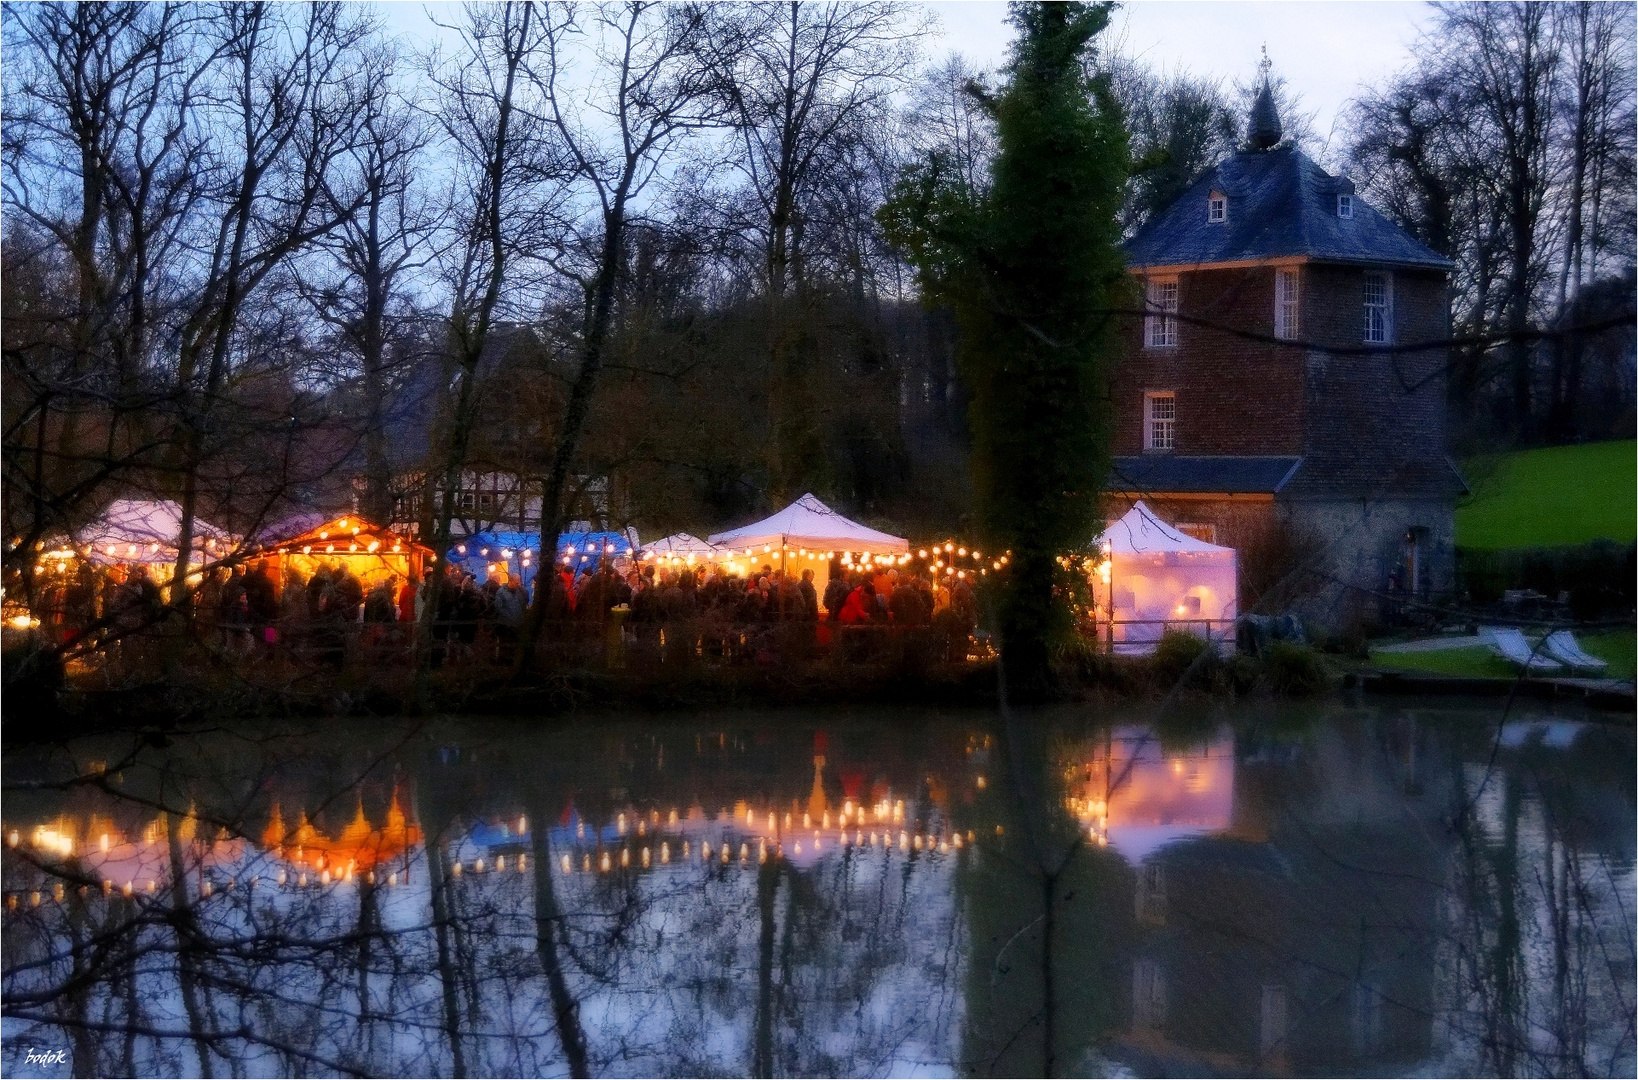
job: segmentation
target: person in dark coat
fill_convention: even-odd
[[[365,591],[359,578],[345,568],[340,568],[337,573],[335,584],[337,599],[340,610],[337,615],[340,622],[357,622],[365,597]]]
[[[329,569],[321,566],[313,574],[306,583],[305,588],[308,618],[317,621],[324,613],[324,596],[331,586],[331,574]]]
[[[824,593],[824,603],[828,621],[838,621],[851,589],[846,576],[838,567],[833,569]]]
[[[249,648],[248,629],[250,615],[243,566],[235,566],[227,580],[222,584],[218,599],[218,622],[222,630],[226,647],[237,650]]]
[[[818,622],[818,600],[817,593],[814,583],[814,572],[810,569],[804,569],[798,586],[799,602],[799,619],[808,622]]]
[[[245,576],[244,585],[247,606],[251,623],[259,630],[276,622],[278,612],[277,591],[273,580],[265,564],[258,564],[254,570]]]

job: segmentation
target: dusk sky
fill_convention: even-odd
[[[1164,70],[1223,77],[1228,82],[1253,78],[1265,43],[1277,74],[1283,75],[1307,109],[1316,111],[1315,131],[1323,141],[1330,134],[1335,116],[1362,84],[1373,83],[1407,63],[1418,32],[1431,8],[1421,2],[1216,2],[1151,0],[1123,5],[1117,12],[1112,34],[1124,43],[1123,51]],[[936,1],[925,5],[937,14],[946,30],[938,51],[959,51],[988,66],[1002,63],[1012,31],[1005,23],[1006,4],[1000,0]]]
[[[1336,115],[1362,84],[1374,83],[1405,64],[1430,6],[1419,2],[1217,2],[1152,0],[1127,4],[1117,12],[1112,33],[1126,51],[1165,71],[1183,71],[1244,81],[1254,76],[1265,43],[1276,70],[1300,96],[1304,107],[1316,113],[1315,129],[1322,142],[1330,135]],[[1005,24],[1006,4],[1000,0],[936,0],[922,5],[937,14],[943,34],[927,44],[929,61],[955,50],[987,67],[1003,63],[1012,30]],[[452,2],[427,4],[403,0],[381,4],[394,28],[410,39],[430,40],[441,34],[432,21],[453,22],[459,17],[459,5]]]

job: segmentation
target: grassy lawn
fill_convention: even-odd
[[[1638,469],[1635,443],[1629,440],[1523,451],[1466,463],[1473,496],[1455,512],[1458,547],[1492,549],[1568,546],[1598,539],[1633,542],[1638,531]]]
[[[1487,646],[1476,646],[1421,652],[1404,653],[1372,651],[1372,663],[1383,668],[1469,677],[1489,677],[1508,678],[1516,675],[1516,668],[1493,654]],[[1608,662],[1607,677],[1632,679],[1638,662],[1638,636],[1631,630],[1581,634],[1576,635],[1584,650]]]

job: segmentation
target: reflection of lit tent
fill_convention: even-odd
[[[1123,517],[1110,525],[1094,543],[1106,559],[1094,591],[1104,621],[1113,616],[1113,639],[1117,653],[1150,651],[1168,626],[1209,635],[1231,649],[1234,638],[1232,624],[1237,615],[1237,584],[1236,551],[1190,537],[1160,520],[1141,500]]]
[[[903,554],[909,550],[909,541],[864,526],[834,511],[809,492],[775,514],[759,522],[710,536],[710,542],[730,549],[748,550],[753,561],[761,556],[777,557],[793,573],[812,568],[816,574],[815,587],[822,598],[829,575],[828,553]]]
[[[709,562],[726,556],[726,552],[716,545],[685,532],[679,532],[648,544],[642,548],[641,555],[646,560],[668,561],[674,559]]]
[[[175,564],[182,519],[182,508],[172,500],[114,500],[97,519],[78,533],[77,542],[92,549],[90,558],[101,563],[142,563],[162,566]],[[194,561],[201,562],[227,554],[232,544],[231,535],[196,516],[193,523]]]
[[[363,872],[404,859],[421,839],[420,829],[406,819],[395,792],[380,827],[371,826],[361,804],[352,821],[334,839],[318,831],[302,812],[294,829],[286,827],[279,805],[275,803],[261,839],[262,848],[288,861],[321,873],[329,871],[342,879],[354,872]]]
[[[1228,830],[1232,822],[1235,768],[1232,733],[1224,731],[1204,745],[1181,753],[1166,753],[1152,730],[1139,727],[1116,727],[1106,742],[1094,746],[1087,792],[1092,820],[1098,821],[1111,846],[1135,865],[1166,845]]]
[[[323,522],[264,551],[252,561],[266,566],[276,583],[282,584],[287,570],[295,570],[305,579],[322,567],[344,566],[368,588],[390,576],[420,575],[431,551],[407,538],[372,524],[359,516],[350,514]]]

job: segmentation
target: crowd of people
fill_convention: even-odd
[[[812,649],[898,630],[935,629],[960,656],[976,623],[976,600],[966,578],[936,578],[901,566],[866,570],[835,564],[821,596],[812,569],[791,573],[768,564],[744,577],[719,564],[679,567],[606,560],[592,572],[563,570],[538,577],[533,585],[547,588],[540,637],[545,642],[631,645],[639,654],[653,652],[663,643],[668,657],[680,651],[759,652],[770,628],[780,627],[780,640]],[[340,664],[350,638],[371,649],[413,649],[427,626],[436,660],[508,658],[529,616],[535,593],[514,578],[497,575],[482,583],[453,563],[423,580],[413,573],[360,579],[341,559],[304,574],[291,565],[278,581],[266,561],[215,569],[205,574],[193,592],[190,617],[196,635],[225,649],[245,654],[282,648],[304,648]],[[166,622],[165,594],[144,564],[96,568],[86,564],[50,583],[35,609],[46,612],[45,633],[58,643],[87,631],[116,641]]]

